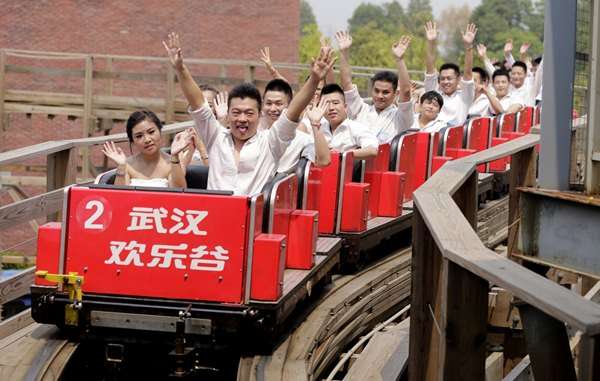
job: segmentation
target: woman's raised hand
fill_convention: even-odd
[[[186,148],[191,145],[193,137],[189,130],[185,130],[175,135],[175,137],[171,145],[171,156],[177,155]]]
[[[126,165],[127,157],[121,148],[117,147],[111,140],[110,142],[106,142],[103,146],[102,150],[103,154],[113,161],[119,166],[123,166]]]

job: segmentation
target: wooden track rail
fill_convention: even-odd
[[[447,163],[439,171],[414,193],[413,244],[409,373],[412,380],[485,380],[487,301],[489,285],[493,284],[505,289],[523,302],[519,308],[523,321],[532,368],[537,379],[575,380],[575,371],[564,323],[580,331],[586,352],[579,366],[579,380],[600,379],[600,350],[596,349],[600,332],[600,306],[587,300],[512,260],[502,257],[485,247],[475,231],[477,206],[477,165],[511,155],[508,252],[510,257],[517,236],[519,195],[516,188],[523,186],[535,186],[536,156],[535,146],[540,142],[539,135],[532,134],[511,141],[462,159]],[[544,332],[544,337],[535,337],[540,332]]]

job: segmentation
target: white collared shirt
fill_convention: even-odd
[[[533,85],[531,77],[527,77],[524,82],[522,86],[519,88],[514,87],[511,83],[509,93],[522,101],[524,106],[529,106],[533,107],[535,104],[535,98],[537,94],[532,94],[532,87]]]
[[[488,98],[485,93],[481,93],[475,100],[472,104],[468,111],[468,115],[471,116],[485,117],[490,116],[489,112],[490,108],[490,103]]]
[[[330,149],[342,152],[357,148],[363,148],[372,147],[377,149],[379,145],[378,141],[374,134],[370,131],[368,127],[356,121],[347,118],[332,132],[328,120],[322,121],[320,129],[328,143]]]
[[[414,103],[411,99],[410,101],[398,103],[398,107],[399,111],[403,113],[405,118],[410,124],[409,130],[419,132],[437,132],[444,127],[448,125],[447,123],[439,118],[439,116],[435,119],[429,122],[425,127],[421,127],[419,121],[420,113],[414,113]]]
[[[452,95],[448,95],[440,91],[438,84],[438,72],[431,74],[425,73],[425,78],[424,83],[425,91],[437,91],[442,97],[444,103],[438,118],[446,122],[450,125],[461,125],[466,121],[469,108],[474,100],[474,82],[472,79],[468,81],[461,78],[460,83],[460,89],[457,89]]]
[[[502,98],[498,98],[500,104],[505,112],[509,107],[513,105],[518,104],[522,106],[524,105],[524,101],[519,97],[517,93],[513,93],[509,92],[507,95]],[[496,115],[496,113],[494,109],[490,106],[488,111],[490,115]]]
[[[397,106],[393,104],[389,106],[384,110],[377,112],[375,106],[367,104],[361,97],[356,86],[357,85],[353,85],[352,89],[344,92],[347,105],[348,105],[348,118],[356,121],[368,127],[375,136],[380,144],[388,143],[399,133],[409,128],[409,126],[404,124],[402,119],[399,116]]]
[[[275,173],[281,157],[295,136],[298,123],[288,120],[285,110],[270,129],[259,131],[252,137],[247,140],[240,151],[239,165],[236,167],[234,152],[235,148],[231,131],[225,128],[217,121],[206,102],[201,108],[190,112],[195,124],[196,130],[205,143],[208,151],[210,166],[207,189],[212,190],[221,190],[232,191],[237,195],[249,195],[259,193]]]
[[[282,173],[287,172],[296,167],[301,157],[305,157],[312,162],[315,163],[315,149],[312,135],[299,130],[297,130],[295,138],[292,141],[281,158],[276,172]]]

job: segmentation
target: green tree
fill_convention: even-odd
[[[305,0],[300,0],[300,31],[302,35],[305,26],[311,24],[317,24],[315,15],[310,4]]]
[[[299,58],[301,63],[309,63],[312,57],[316,57],[319,52],[320,47],[320,43],[321,33],[318,28],[317,24],[311,23],[304,26],[302,31],[302,35],[300,39],[299,48]]]
[[[536,55],[541,53],[543,37],[543,0],[500,0],[483,0],[481,4],[473,10],[471,20],[479,26],[477,40],[485,44],[488,49],[488,56],[500,59],[503,55],[503,48],[507,38],[511,38],[514,42],[514,48],[513,55],[518,56],[518,51],[522,42],[529,42],[532,46],[530,50],[530,55]]]
[[[353,37],[353,45],[351,51],[351,64],[360,66],[395,67],[395,61],[391,53],[391,46],[404,34],[410,34],[413,38],[406,58],[407,68],[414,70],[422,70],[424,66],[424,58],[425,44],[423,26],[426,21],[433,19],[429,0],[411,0],[407,13],[398,1],[391,1],[380,5],[368,4],[362,4],[356,8],[352,16],[349,20],[349,29]]]

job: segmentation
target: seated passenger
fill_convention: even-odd
[[[350,151],[354,153],[354,158],[361,159],[376,157],[378,150],[378,141],[374,134],[364,125],[356,121],[349,119],[347,113],[344,92],[340,86],[336,84],[328,84],[322,89],[321,98],[321,102],[329,103],[327,109],[325,116],[326,121],[321,124],[321,130],[327,141],[330,149],[342,152]]]
[[[472,55],[473,42],[477,32],[477,27],[473,24],[468,24],[465,32],[462,37],[465,50],[464,72],[461,78],[459,67],[453,63],[446,63],[441,66],[439,70],[439,75],[435,70],[434,66],[436,58],[436,48],[435,43],[437,39],[437,28],[436,24],[432,22],[428,22],[425,26],[427,44],[426,51],[426,70],[424,83],[426,91],[436,90],[443,96],[443,107],[440,114],[440,119],[445,121],[450,125],[460,125],[465,122],[468,114],[468,110],[474,99],[474,84],[472,78],[473,54]]]
[[[262,104],[260,92],[251,84],[238,85],[231,90],[228,97],[228,117],[230,128],[226,129],[217,121],[206,102],[202,93],[184,64],[178,35],[172,32],[169,36],[169,42],[165,44],[171,63],[175,69],[183,92],[190,106],[190,112],[196,124],[195,128],[207,147],[210,165],[208,180],[208,190],[229,190],[239,195],[258,194],[275,173],[280,160],[296,134],[296,128],[302,112],[309,103],[319,82],[333,65],[335,61],[332,50],[322,48],[317,59],[312,64],[310,78],[305,84],[271,128],[267,130],[258,131],[258,123]]]
[[[475,84],[475,99],[468,111],[468,117],[486,117],[491,115],[489,113],[490,103],[487,92],[489,90],[489,76],[486,70],[480,67],[473,67],[473,80]]]
[[[352,45],[352,38],[348,32],[341,31],[336,33],[336,37],[340,52],[340,69],[341,83],[348,106],[348,117],[368,127],[378,140],[379,144],[388,143],[399,133],[410,127],[402,124],[398,109],[394,103],[397,89],[398,77],[396,73],[389,71],[378,72],[371,78],[372,86],[371,96],[373,101],[372,105],[367,104],[360,95],[356,86],[352,82],[352,71],[349,61],[349,50]]]
[[[319,129],[320,125],[317,120],[316,128],[310,119],[307,124],[311,126],[310,133],[304,132],[301,128],[297,129],[295,137],[280,160],[277,172],[288,172],[297,166],[300,157],[305,157],[318,166],[327,166],[330,161],[330,154],[327,142]],[[263,113],[265,117],[266,123],[263,128],[268,129],[280,118],[281,114],[289,105],[293,97],[292,87],[285,81],[280,79],[273,79],[266,86],[263,97]],[[320,117],[324,115],[325,106],[320,107],[312,107],[313,113],[321,110]]]
[[[411,92],[413,86],[404,60],[404,56],[410,44],[411,38],[408,36],[402,36],[398,42],[393,46],[392,50],[397,62],[398,70],[398,84],[399,88],[398,97],[399,102],[398,107],[402,124],[408,126],[410,130],[426,132],[436,132],[447,125],[447,123],[439,119],[440,111],[444,103],[442,96],[435,91],[430,91],[426,92],[421,96],[419,104],[419,113],[415,113],[414,101],[412,99]]]
[[[114,185],[123,185],[161,187],[186,187],[185,172],[185,166],[180,161],[180,154],[183,150],[192,146],[192,132],[188,130],[178,133],[175,137],[171,146],[171,156],[161,151],[161,134],[162,124],[156,115],[150,111],[136,111],[127,119],[126,130],[132,152],[134,147],[139,152],[128,158],[123,151],[112,142],[104,143],[102,152],[118,165]]]
[[[510,93],[510,83],[508,71],[501,69],[497,69],[494,73],[492,77],[493,86],[495,91],[495,97],[489,97],[490,101],[490,114],[495,115],[502,113],[514,113],[520,111],[524,105],[524,101],[515,93]],[[498,103],[492,100],[497,97]]]

